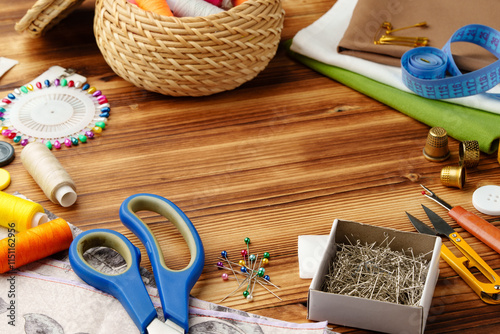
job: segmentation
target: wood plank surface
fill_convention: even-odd
[[[351,89],[321,75],[288,57],[282,45],[267,68],[253,80],[234,90],[206,97],[170,97],[142,90],[118,77],[105,62],[95,43],[93,32],[94,0],[88,0],[43,37],[34,39],[14,31],[14,25],[34,3],[30,0],[4,2],[0,16],[0,56],[18,60],[19,64],[0,78],[0,93],[4,95],[36,77],[53,65],[76,69],[108,97],[113,111],[103,134],[85,144],[53,152],[77,184],[78,199],[75,205],[64,208],[49,201],[23,167],[19,158],[21,147],[16,145],[16,160],[4,168],[11,173],[12,181],[6,192],[20,192],[81,229],[110,228],[123,233],[144,251],[138,239],[121,224],[117,211],[124,198],[137,193],[156,193],[173,201],[190,217],[202,238],[206,254],[206,263],[202,276],[191,293],[195,297],[215,303],[234,289],[234,285],[222,281],[215,264],[222,249],[238,256],[246,236],[252,238],[251,249],[260,252],[269,251],[272,257],[267,271],[275,283],[281,286],[280,301],[266,291],[258,291],[252,303],[239,296],[228,298],[221,305],[293,322],[307,322],[307,293],[310,281],[299,278],[297,247],[298,235],[328,234],[335,218],[414,232],[406,217],[405,210],[424,220],[420,204],[425,204],[444,217],[446,212],[420,194],[420,183],[425,184],[452,205],[458,205],[477,213],[471,202],[472,192],[481,185],[500,184],[500,169],[495,155],[481,154],[480,166],[469,171],[466,187],[462,190],[442,186],[438,175],[445,165],[458,164],[458,141],[450,139],[451,158],[444,163],[431,163],[421,155],[429,127]],[[500,306],[483,303],[453,270],[441,259],[439,277],[425,333],[500,333]],[[286,15],[282,41],[287,40],[325,13],[336,1],[328,0],[283,0]],[[144,218],[159,239],[170,266],[181,269],[187,262],[187,249],[178,233],[153,214]],[[446,219],[499,275],[500,255],[466,232],[450,219]],[[331,324],[329,328],[342,333],[370,333],[363,330]],[[480,215],[494,225],[500,227],[499,217]],[[145,255],[143,265],[150,269]]]

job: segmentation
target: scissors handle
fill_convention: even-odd
[[[69,259],[72,267],[75,272],[82,280],[98,289],[110,294],[119,300],[141,332],[146,334],[146,328],[153,320],[157,316],[156,311],[140,276],[139,265],[141,257],[139,249],[132,244],[128,239],[118,232],[106,229],[95,229],[89,231],[83,232],[74,239],[69,250]],[[83,255],[86,251],[95,247],[107,247],[115,250],[123,257],[127,264],[127,268],[122,272],[118,274],[106,274],[96,270],[86,261]]]
[[[129,197],[121,205],[119,214],[123,224],[137,236],[145,246],[152,266],[162,305],[165,318],[184,328],[185,332],[189,330],[188,321],[189,293],[200,276],[204,266],[204,248],[198,233],[191,221],[175,204],[163,197],[151,194],[137,194]],[[168,268],[165,263],[163,253],[154,235],[147,225],[135,213],[143,210],[155,212],[166,218],[177,228],[184,238],[190,251],[191,258],[186,267],[181,270],[173,270]]]
[[[499,278],[490,267],[491,273],[484,273],[483,270],[474,263],[470,262],[468,257],[464,256],[459,258],[454,255],[450,249],[443,244],[441,248],[441,255],[443,258],[459,275],[485,303],[492,304],[500,304],[499,294],[500,292],[496,287]],[[475,267],[481,270],[483,273],[492,283],[484,283],[478,280],[476,276],[468,269],[472,267]]]

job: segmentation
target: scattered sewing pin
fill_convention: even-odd
[[[280,300],[283,300],[266,286],[270,286],[279,289],[279,287],[270,282],[270,276],[265,274],[265,270],[263,266],[269,264],[270,252],[265,252],[259,262],[259,255],[251,253],[249,248],[250,238],[246,237],[244,241],[247,247],[240,252],[243,258],[236,263],[229,260],[226,251],[222,251],[220,261],[215,265],[220,269],[230,270],[233,274],[236,280],[238,285],[234,290],[221,300],[221,302],[234,294],[243,287],[245,289],[242,294],[245,299],[250,302],[254,300],[254,289],[257,284],[261,286]],[[228,281],[230,277],[228,273],[223,273],[221,277],[223,281]],[[239,272],[233,269],[233,264],[240,267]],[[238,275],[242,275],[243,281],[238,279]]]

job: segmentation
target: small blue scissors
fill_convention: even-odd
[[[166,321],[165,323],[158,319],[156,311],[140,276],[139,267],[141,255],[139,249],[120,233],[106,229],[96,229],[83,232],[75,238],[70,247],[69,258],[74,271],[82,280],[95,287],[116,297],[122,304],[141,332],[150,334],[159,333],[177,334],[189,332],[188,319],[189,293],[200,276],[204,266],[204,250],[202,242],[194,226],[187,216],[174,204],[165,198],[151,194],[138,194],[129,197],[122,204],[119,212],[120,218],[125,226],[131,230],[141,241],[145,245],[152,267]],[[165,264],[164,257],[158,242],[150,229],[135,213],[142,210],[155,212],[169,219],[183,236],[190,250],[191,260],[183,270],[171,270]],[[100,246],[114,249],[123,257],[127,264],[127,268],[118,275],[105,274],[96,270],[88,264],[82,255],[89,249]]]

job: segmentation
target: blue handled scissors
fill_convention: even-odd
[[[188,319],[189,293],[200,276],[204,266],[204,250],[202,242],[194,226],[187,216],[173,203],[162,197],[151,194],[138,194],[129,197],[122,204],[119,212],[120,218],[125,226],[131,230],[144,244],[150,260],[158,289],[165,319],[165,323],[158,319],[156,311],[140,276],[139,267],[141,255],[139,249],[135,246],[124,236],[118,232],[106,229],[96,229],[83,232],[74,239],[69,249],[69,259],[74,271],[82,280],[95,287],[116,297],[122,304],[141,332],[150,334],[159,333],[177,334],[189,332]],[[154,235],[147,225],[135,213],[143,210],[155,212],[167,218],[180,232],[184,238],[190,250],[191,260],[183,270],[170,270],[165,264],[163,253]],[[106,247],[114,249],[123,257],[127,264],[127,268],[117,275],[105,274],[96,270],[84,259],[83,254],[88,250],[95,247]]]

